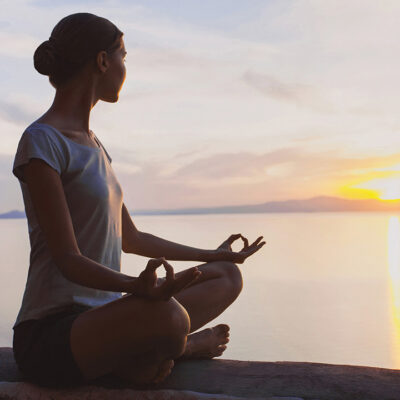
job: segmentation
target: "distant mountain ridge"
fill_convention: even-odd
[[[198,208],[185,208],[170,210],[159,210],[155,209],[149,210],[135,210],[132,214],[139,215],[163,215],[186,214],[207,214],[216,213],[220,214],[227,213],[270,213],[311,212],[357,212],[400,211],[400,200],[385,201],[374,199],[352,200],[335,197],[323,196],[318,196],[312,198],[300,200],[273,201],[260,204],[251,205],[229,206]]]
[[[26,215],[24,211],[14,210],[12,210],[5,213],[0,214],[0,218],[5,219],[22,218],[26,218]]]
[[[400,212],[400,200],[394,200],[386,201],[374,199],[353,200],[326,196],[320,196],[301,200],[272,201],[261,204],[250,205],[230,206],[196,208],[162,209],[135,210],[130,214],[141,215],[170,215],[193,214],[217,214],[240,213],[277,213],[316,212]],[[0,214],[0,218],[26,218],[25,212],[16,210],[14,210]]]

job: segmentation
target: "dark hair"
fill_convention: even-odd
[[[67,16],[60,20],[52,30],[50,38],[39,45],[34,54],[34,67],[41,74],[48,75],[51,83],[56,87],[66,82],[86,65],[90,60],[94,60],[96,55],[103,50],[110,54],[120,47],[120,39],[123,33],[109,20],[90,13],[76,13]]]

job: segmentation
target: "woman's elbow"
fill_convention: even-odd
[[[122,250],[125,254],[126,253],[138,254],[139,250],[139,246],[141,234],[142,233],[138,231],[134,233],[131,233],[128,237],[128,235],[122,238]]]
[[[70,252],[65,252],[57,253],[52,255],[52,258],[55,264],[61,272],[63,274],[66,269],[69,265],[73,264],[77,257],[81,257],[83,255],[78,251],[72,251]]]
[[[131,243],[123,242],[122,243],[122,251],[125,253],[135,253],[135,252],[131,245],[129,244]]]

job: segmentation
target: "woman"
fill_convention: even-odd
[[[20,140],[14,161],[13,172],[20,182],[27,216],[31,247],[30,266],[21,308],[14,326],[13,348],[16,362],[26,379],[45,386],[68,386],[88,382],[108,374],[136,384],[160,383],[171,371],[175,360],[194,358],[212,358],[222,354],[229,339],[229,326],[222,324],[196,333],[192,333],[218,316],[236,299],[242,289],[242,277],[236,263],[241,263],[265,244],[259,237],[251,246],[241,234],[232,235],[215,250],[203,250],[171,242],[137,230],[122,200],[122,190],[112,170],[110,157],[95,134],[89,128],[89,114],[97,101],[116,102],[126,75],[124,60],[126,53],[122,32],[108,20],[89,13],[76,13],[63,18],[54,28],[49,39],[39,46],[34,55],[34,65],[40,74],[47,75],[56,92],[53,103],[48,111],[26,128]],[[120,273],[121,248],[125,253],[133,253],[152,258],[138,278]],[[204,263],[175,274],[167,259],[199,261]],[[232,252],[231,244],[240,237],[245,243],[241,252]],[[167,278],[157,279],[156,269],[163,264]]]

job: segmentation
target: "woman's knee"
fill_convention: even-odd
[[[185,350],[187,340],[187,336],[190,332],[190,318],[185,308],[173,297],[167,301],[158,302],[158,313],[162,313],[163,317],[162,330],[160,336],[160,342],[162,347],[168,352],[167,356],[170,358],[178,358]]]
[[[185,308],[173,297],[168,300],[155,300],[143,298],[139,298],[132,294],[126,296],[124,301],[128,302],[132,301],[133,310],[137,313],[138,306],[144,314],[150,316],[155,325],[154,328],[156,332],[160,332],[164,335],[174,334],[187,335],[190,331],[190,318]]]
[[[159,305],[161,313],[165,316],[165,333],[168,334],[182,336],[187,336],[190,331],[190,318],[188,313],[184,307],[173,296],[169,300],[165,301],[161,301]]]
[[[222,261],[220,267],[228,281],[230,286],[230,294],[231,292],[235,299],[240,293],[243,287],[243,280],[241,272],[239,268],[235,263],[227,261]]]

